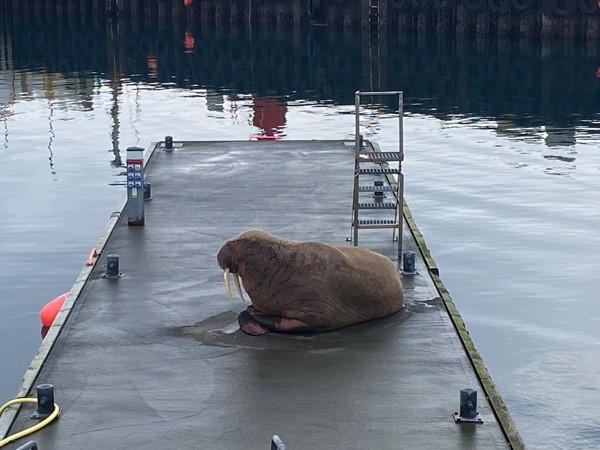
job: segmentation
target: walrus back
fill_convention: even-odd
[[[402,281],[398,270],[393,262],[388,258],[374,251],[361,247],[339,246],[337,248],[345,257],[348,268],[345,276],[346,280],[350,279],[344,294],[352,299],[351,303],[356,302],[360,308],[364,308],[370,318],[384,317],[400,310],[403,306],[403,290]]]

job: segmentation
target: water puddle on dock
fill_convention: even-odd
[[[300,350],[312,352],[326,352],[344,349],[350,346],[369,346],[379,341],[387,341],[390,335],[395,335],[404,322],[414,313],[405,306],[398,312],[390,316],[334,331],[322,333],[306,334],[288,334],[272,333],[262,336],[251,336],[244,333],[239,329],[236,312],[228,311],[209,318],[193,325],[170,329],[172,335],[179,336],[189,336],[206,345],[221,347],[234,347],[258,349],[277,349]],[[417,310],[422,308],[417,306]]]

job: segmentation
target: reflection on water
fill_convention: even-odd
[[[596,193],[599,179],[600,82],[597,76],[598,49],[581,47],[566,49],[554,43],[469,41],[411,36],[339,34],[318,26],[300,34],[253,28],[217,30],[190,23],[146,25],[143,19],[106,23],[86,16],[50,17],[44,22],[16,15],[3,20],[0,35],[0,171],[0,360],[9,362],[0,367],[0,403],[12,395],[39,342],[38,310],[45,302],[68,289],[122,194],[122,154],[127,146],[145,146],[169,133],[183,139],[245,139],[254,134],[290,139],[338,139],[353,133],[354,90],[405,90],[407,196],[446,281],[530,448],[590,448],[599,445],[594,423],[581,407],[583,390],[600,405],[600,397],[585,374],[597,373],[597,306],[594,302],[599,245]],[[361,125],[364,134],[385,144],[395,142],[395,104],[386,102],[364,109]],[[558,413],[568,410],[574,421],[561,422]],[[561,403],[575,389],[571,405]]]
[[[159,30],[141,27],[137,22],[110,22],[109,27],[94,21],[88,24],[68,22],[54,17],[55,22],[40,24],[21,17],[10,17],[4,40],[10,32],[11,60],[2,63],[14,70],[16,96],[32,95],[32,75],[21,72],[34,68],[64,74],[79,80],[79,87],[69,83],[68,90],[78,89],[82,108],[90,108],[90,88],[87,82],[93,74],[109,79],[117,97],[120,93],[118,86],[123,79],[194,90],[200,88],[234,95],[251,93],[257,96],[286,96],[290,99],[311,99],[351,105],[354,90],[392,89],[405,85],[405,99],[412,113],[423,113],[444,119],[462,117],[477,124],[481,118],[497,121],[499,133],[527,137],[531,135],[530,130],[543,128],[548,146],[569,145],[576,136],[576,127],[584,123],[594,132],[598,131],[597,106],[600,102],[600,87],[596,76],[598,49],[565,50],[536,42],[475,42],[423,37],[377,36],[377,51],[373,51],[373,40],[367,36],[357,39],[355,34],[341,34],[321,28],[310,29],[306,34],[288,36],[267,30],[246,29],[222,31],[186,24],[180,27],[163,24]],[[47,96],[54,87],[50,85],[44,88]]]

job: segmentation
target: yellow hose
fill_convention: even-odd
[[[59,406],[55,402],[53,412],[46,418],[35,425],[28,428],[22,431],[9,436],[1,440],[0,441],[0,448],[14,441],[37,431],[44,427],[54,420],[59,414],[60,410]],[[27,403],[37,403],[37,398],[16,398],[9,401],[0,408],[0,416],[3,411],[14,404]]]

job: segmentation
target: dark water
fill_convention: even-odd
[[[112,23],[92,17],[45,18],[2,15],[0,41],[0,402],[11,399],[40,342],[39,309],[48,301],[71,288],[90,251],[123,196],[121,156],[129,145],[147,146],[169,134],[178,139],[246,139],[253,133],[278,134],[282,139],[344,138],[352,134],[354,90],[405,90],[406,198],[475,341],[529,448],[546,449],[600,449],[600,276],[600,220],[597,195],[600,187],[600,61],[598,48],[576,43],[566,47],[556,42],[487,42],[397,35],[339,34],[319,26],[303,31],[251,28],[218,30],[211,26],[150,18]],[[385,146],[395,145],[396,127],[393,103],[365,109],[361,125],[365,135]]]

